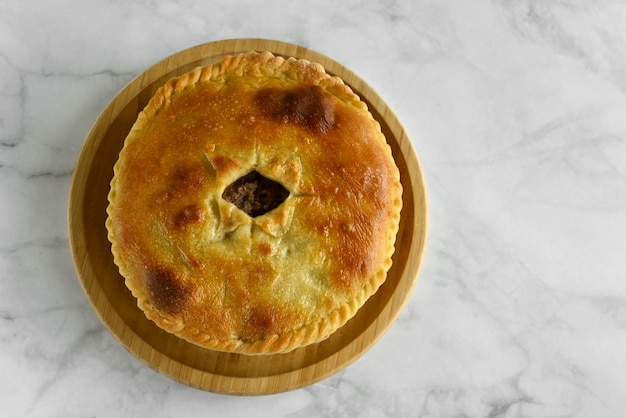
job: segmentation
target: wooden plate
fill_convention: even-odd
[[[97,119],[82,148],[73,176],[69,199],[69,239],[77,272],[85,292],[99,317],[109,330],[130,352],[156,370],[188,385],[213,392],[233,394],[269,394],[294,389],[319,381],[342,369],[357,359],[379,339],[394,321],[410,295],[421,263],[426,237],[426,198],[421,168],[410,141],[396,117],[379,96],[364,82],[340,64],[318,53],[296,45],[271,40],[251,39],[234,39],[203,44],[180,52],[156,64],[130,82],[111,102]],[[225,55],[251,50],[270,51],[277,55],[292,56],[321,63],[329,73],[341,76],[368,104],[373,115],[381,124],[401,172],[404,204],[392,267],[384,284],[347,324],[324,341],[286,354],[259,356],[222,353],[200,348],[159,329],[137,308],[136,301],[127,289],[113,261],[105,227],[107,196],[115,162],[124,140],[139,112],[147,103],[158,87],[168,79],[199,66],[218,62]]]

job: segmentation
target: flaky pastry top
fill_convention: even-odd
[[[339,78],[327,74],[322,66],[308,61],[253,52],[227,57],[218,64],[201,67],[165,83],[139,115],[124,144],[115,168],[109,196],[107,227],[115,262],[144,314],[163,329],[200,346],[220,351],[261,354],[284,352],[322,340],[347,322],[384,281],[391,262],[402,203],[399,173],[379,125],[370,114],[365,103]],[[252,217],[221,196],[229,185],[252,171],[280,184],[290,193],[284,202],[267,213]]]

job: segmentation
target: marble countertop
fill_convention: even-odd
[[[286,416],[291,417],[626,417],[626,25],[626,3],[616,0],[593,1],[495,0],[424,0],[280,2],[226,1],[3,0],[0,4],[0,415],[10,417]],[[396,113],[412,140],[424,170],[429,201],[429,234],[425,257],[414,292],[395,324],[370,351],[343,371],[309,387],[271,396],[241,397],[214,394],[185,386],[155,372],[124,349],[102,324],[90,306],[75,273],[67,237],[67,201],[72,172],[84,140],[100,112],[124,85],[152,64],[180,50],[214,40],[248,37],[275,39],[302,45],[339,61],[371,85]]]

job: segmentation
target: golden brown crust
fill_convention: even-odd
[[[109,199],[107,226],[115,262],[143,312],[160,327],[194,343],[215,350],[253,354],[285,352],[324,339],[350,319],[384,281],[391,262],[402,202],[399,174],[379,126],[360,99],[340,79],[326,74],[321,66],[304,60],[280,58],[266,52],[227,57],[219,64],[202,67],[165,83],[137,118],[115,166]],[[220,196],[231,183],[254,170],[284,186],[291,193],[282,204],[261,216],[251,217]]]

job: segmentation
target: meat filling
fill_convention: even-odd
[[[289,195],[289,191],[280,184],[263,176],[255,171],[253,171],[248,174],[240,178],[225,189],[222,198],[235,205],[250,216],[255,217],[259,216],[268,212],[279,206]]]

